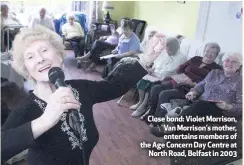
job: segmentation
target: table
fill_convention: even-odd
[[[111,21],[110,23],[96,22],[92,23],[94,30],[93,28],[94,36],[94,40],[98,39],[103,36],[107,36],[111,35],[110,25],[114,25],[116,30],[117,26],[116,21]]]
[[[7,32],[7,42],[8,40],[7,45],[7,52],[10,50],[9,45],[9,37],[10,29],[19,29],[26,26],[21,25],[18,25],[12,24],[14,25],[8,25],[4,27],[3,31],[6,32]],[[2,39],[4,44],[4,37]]]

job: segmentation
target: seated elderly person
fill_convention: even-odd
[[[107,49],[116,49],[114,48],[118,45],[119,39],[119,34],[116,30],[115,32],[115,27],[111,25],[110,27],[111,31],[112,34],[110,36],[102,37],[98,40],[96,40],[92,45],[92,46],[91,50],[84,56],[76,58],[81,62],[91,59],[92,63],[86,70],[87,71],[91,71],[97,67],[95,66],[99,63],[100,59],[100,56],[103,51]]]
[[[155,81],[161,80],[168,76],[175,75],[177,67],[185,62],[186,62],[186,57],[179,50],[180,46],[178,41],[177,39],[173,37],[169,37],[166,41],[166,50],[163,51],[154,62],[153,66],[149,71],[150,75],[147,75],[141,80],[137,83],[137,88],[139,91],[139,102],[136,104],[130,107],[130,109],[135,110],[132,114],[132,117],[138,117],[145,113],[146,109],[146,105],[148,101],[149,92],[152,86],[154,85]]]
[[[156,59],[164,50],[166,46],[166,36],[162,33],[155,33],[152,38],[144,44],[144,40],[141,44],[141,52],[142,53],[138,54],[139,59],[143,62],[146,67],[149,68],[153,65],[153,63]]]
[[[82,62],[86,61],[90,59],[92,63],[91,64],[86,70],[86,72],[89,72],[95,70],[96,66],[99,62],[100,60],[100,56],[104,50],[111,50],[115,49],[118,44],[119,40],[119,38],[122,34],[122,31],[120,26],[116,31],[114,25],[110,25],[111,35],[109,36],[104,36],[100,37],[100,39],[95,41],[92,45],[91,50],[85,56],[79,57],[77,58],[80,66],[81,66],[81,62]],[[129,20],[129,18],[125,17],[124,16],[121,20],[120,24],[122,25],[125,20]]]
[[[19,29],[20,28],[10,28],[9,31],[9,39],[8,41],[7,33],[3,31],[5,27],[13,25],[21,25],[20,21],[19,21],[13,13],[10,14],[9,12],[9,8],[7,4],[1,4],[1,31],[3,32],[2,34],[4,38],[4,43],[3,43],[5,47],[9,44],[9,50],[12,46],[12,42],[16,34],[18,33]]]
[[[180,99],[185,98],[185,94],[189,92],[189,90],[193,87],[198,83],[203,80],[212,69],[220,69],[221,67],[214,62],[218,55],[220,51],[220,46],[216,43],[209,42],[205,45],[203,54],[204,53],[203,57],[197,56],[192,58],[182,65],[179,66],[177,70],[178,74],[164,79],[161,84],[156,85],[151,89],[148,104],[148,111],[142,116],[142,120],[146,119],[148,115],[153,115],[156,110],[160,112],[163,117],[166,113],[170,105],[170,99]],[[165,106],[160,106],[163,104]]]
[[[185,97],[189,100],[195,100],[200,95],[199,99],[195,102],[189,107],[182,111],[181,115],[184,116],[190,115],[193,116],[198,116],[202,117],[207,116],[219,117],[224,116],[234,117],[238,120],[242,120],[242,78],[238,70],[240,68],[242,59],[240,54],[236,53],[230,54],[225,54],[222,59],[223,63],[223,70],[217,69],[210,72],[203,81],[199,82],[195,87],[191,89],[189,93],[187,93]],[[153,127],[149,130],[156,136],[161,136],[165,133],[161,126]]]
[[[32,28],[36,26],[36,25],[40,25],[45,27],[53,31],[55,31],[54,23],[53,22],[52,18],[46,14],[47,12],[48,11],[44,8],[40,8],[39,12],[37,17],[33,17],[31,21],[30,22],[29,27]]]
[[[113,66],[121,59],[125,57],[138,57],[136,56],[140,51],[140,40],[137,36],[133,31],[133,25],[132,21],[128,20],[123,21],[123,22],[121,26],[123,33],[123,34],[119,39],[119,43],[118,45],[111,53],[115,55],[117,55],[112,58],[109,58],[108,60],[108,64],[104,69],[102,77],[106,77],[110,71],[111,71]]]
[[[147,37],[146,35],[140,45],[140,49],[141,53],[142,53],[146,52],[149,45],[149,41],[151,40],[151,37],[152,39],[157,32],[156,30],[151,30],[150,32],[149,30]]]
[[[70,42],[74,50],[75,57],[82,56],[84,55],[84,31],[79,23],[74,21],[75,17],[76,16],[72,13],[68,13],[70,14],[67,14],[67,18],[68,22],[62,26],[62,33],[64,36],[66,41]]]
[[[121,18],[120,22],[120,26],[115,30],[119,33],[119,36],[123,35],[123,33],[122,26],[121,26],[125,20],[126,21],[130,20],[130,18],[126,17],[122,17],[124,18]],[[105,35],[104,37],[106,37]]]
[[[158,33],[154,30],[147,32],[146,34],[147,34],[144,38],[140,46],[140,54],[139,52],[138,57],[140,60],[141,65],[142,65],[147,69],[151,68],[153,65],[153,63],[156,59],[163,51],[165,48],[166,38],[164,34],[160,33]],[[118,100],[117,104],[120,105],[121,105],[121,101],[123,100],[124,96],[123,96]]]

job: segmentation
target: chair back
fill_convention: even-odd
[[[131,19],[131,20],[133,23],[134,24],[133,31],[140,39],[141,41],[142,37],[142,36],[144,32],[146,24],[146,21],[142,20],[135,19]]]

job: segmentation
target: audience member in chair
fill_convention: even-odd
[[[118,31],[119,36],[123,35],[122,25],[124,21],[127,21],[131,19],[127,17],[123,17],[123,19],[122,17],[120,21],[120,25],[116,30],[117,33]]]
[[[62,33],[64,36],[66,41],[70,42],[74,50],[75,57],[83,56],[84,54],[84,31],[79,23],[74,20],[75,19],[75,15],[71,13],[67,15],[67,18],[68,22],[62,26]]]
[[[153,31],[148,32],[146,36],[144,38],[140,46],[140,52],[138,55],[141,65],[142,65],[147,69],[152,67],[154,61],[165,48],[165,44],[166,40],[164,35],[153,30]],[[123,100],[124,96],[123,96],[118,100],[117,104],[120,105],[121,105],[121,101]]]
[[[191,89],[189,93],[187,93],[185,97],[190,100],[196,99],[199,95],[201,97],[189,107],[182,111],[181,115],[184,116],[190,115],[193,116],[212,116],[216,117],[227,116],[234,117],[238,120],[242,120],[242,78],[239,72],[237,72],[241,65],[242,59],[240,53],[234,53],[230,54],[225,54],[222,59],[223,63],[223,70],[217,69],[213,70],[208,74],[204,80],[198,83],[195,87]],[[150,129],[151,133],[157,136],[161,136],[165,133],[161,126],[157,125],[157,126]],[[155,116],[158,116],[157,111]]]
[[[137,83],[137,88],[139,91],[139,102],[136,104],[130,107],[130,109],[135,110],[132,114],[132,117],[138,117],[145,113],[146,109],[146,105],[148,101],[148,98],[150,90],[154,83],[154,82],[165,78],[166,77],[177,74],[176,73],[176,71],[177,67],[185,62],[186,62],[186,57],[179,50],[180,46],[178,41],[177,39],[173,37],[169,37],[166,42],[166,50],[163,51],[154,62],[153,68],[149,69],[150,76],[151,75],[156,78],[150,78],[151,76],[148,77],[148,75],[146,76],[141,80]]]
[[[161,33],[157,33],[150,39],[150,43],[148,40],[145,45],[144,42],[144,40],[141,44],[141,52],[143,49],[143,52],[139,54],[138,53],[138,58],[139,56],[141,62],[148,68],[152,67],[153,63],[156,59],[164,50],[166,46],[166,39],[167,39],[165,35]],[[143,47],[145,48],[142,48]]]
[[[36,26],[36,25],[40,25],[49,29],[53,31],[55,31],[55,29],[53,21],[51,17],[46,14],[47,12],[48,11],[44,8],[40,8],[39,13],[40,14],[36,17],[33,17],[31,21],[30,20],[30,24],[29,27],[32,28]]]
[[[78,57],[79,62],[85,61],[89,59],[91,59],[92,63],[86,70],[87,71],[91,71],[97,67],[95,66],[99,63],[100,59],[100,56],[103,51],[107,49],[115,49],[115,48],[118,44],[119,39],[119,35],[118,32],[115,31],[115,27],[111,25],[110,28],[112,33],[109,37],[105,36],[106,37],[101,37],[100,39],[95,41],[92,46],[91,51],[89,51],[86,55],[82,57]]]
[[[144,63],[145,66],[149,68],[152,67],[153,63],[153,62],[159,55],[159,54],[163,51],[158,52],[157,54],[154,50],[155,47],[160,47],[161,49],[162,50],[165,48],[165,43],[161,44],[163,45],[158,46],[158,43],[155,44],[153,40],[155,37],[157,33],[157,31],[153,30],[151,31],[149,31],[147,35],[144,38],[140,45],[140,53],[138,55],[139,58],[142,63]],[[160,36],[157,40],[158,41],[160,40]]]
[[[104,36],[100,37],[100,39],[95,41],[92,46],[92,50],[88,52],[85,56],[77,58],[79,61],[80,62],[85,61],[92,57],[93,61],[94,61],[86,71],[93,71],[91,70],[95,69],[95,64],[98,63],[99,57],[99,56],[105,48],[106,49],[113,49],[118,45],[118,41],[119,37],[123,34],[121,26],[119,27],[115,30],[115,29],[114,25],[110,25],[110,27],[112,34],[109,36]],[[129,18],[125,17],[123,17],[120,22],[120,25],[122,25],[125,20],[130,20]],[[98,52],[96,53],[91,53],[93,52]]]
[[[137,57],[137,55],[140,51],[140,40],[137,36],[133,31],[133,25],[132,21],[128,20],[124,20],[121,26],[123,33],[123,35],[119,38],[119,42],[118,46],[110,53],[117,55],[113,58],[108,59],[108,64],[106,68],[105,66],[103,73],[103,77],[106,77],[114,65],[121,59],[125,57]]]
[[[164,115],[165,115],[170,108],[170,99],[180,99],[184,98],[186,93],[193,87],[198,83],[203,80],[212,69],[220,69],[221,67],[214,62],[218,55],[220,51],[220,46],[216,43],[206,43],[204,50],[204,57],[196,56],[192,58],[182,65],[181,64],[177,70],[178,74],[164,79],[161,84],[156,85],[151,88],[148,104],[148,111],[142,116],[142,120],[146,119],[148,115],[152,115],[155,113],[156,109]]]
[[[1,4],[1,29],[2,33],[3,31],[6,26],[17,25],[21,25],[20,21],[16,18],[15,14],[11,13],[9,13],[9,8],[7,4]],[[19,28],[10,28],[9,31],[9,50],[12,46],[12,42],[15,36],[19,31]],[[4,46],[6,47],[8,43],[7,32],[5,32],[0,35],[5,35],[3,36],[4,38]]]
[[[13,13],[9,13],[9,8],[7,4],[1,4],[1,28],[2,30],[5,26],[10,25],[21,25],[20,21],[17,19],[15,14]]]
[[[153,36],[158,32],[154,30],[151,31],[150,32],[149,30],[148,35],[146,35],[140,45],[140,49],[141,53],[142,53],[146,52],[149,45],[149,40],[150,42],[151,38],[155,37]]]

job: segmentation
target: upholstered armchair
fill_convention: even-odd
[[[89,50],[91,46],[92,41],[91,40],[91,36],[88,31],[87,18],[87,16],[83,13],[75,13],[75,21],[79,23],[83,29],[85,34],[85,35],[84,39],[80,41],[80,44],[84,45],[85,51],[89,51]],[[62,26],[67,22],[66,15],[68,14],[64,13],[59,19],[55,19],[54,21],[56,33],[58,33],[61,37],[62,35],[64,45],[66,50],[72,50],[72,47],[70,43],[65,41],[65,38],[63,34],[62,33]]]
[[[131,19],[132,23],[133,21],[134,26],[133,31],[140,39],[141,40],[142,40],[144,31],[145,31],[146,23],[146,21],[142,20],[135,19]]]

